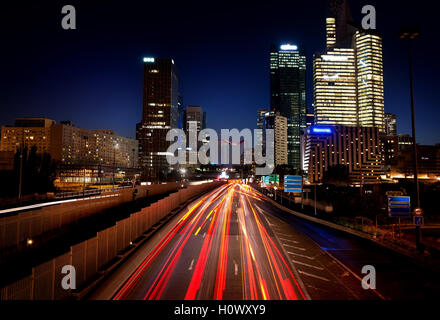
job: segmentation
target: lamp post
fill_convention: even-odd
[[[314,215],[317,216],[317,181],[315,181],[314,190]]]
[[[408,39],[409,63],[410,90],[411,108],[411,112],[413,147],[413,164],[414,180],[416,191],[416,208],[419,209],[420,207],[420,190],[418,178],[418,155],[416,135],[415,112],[414,100],[413,69],[413,40],[419,36],[420,32],[417,27],[406,27],[401,29],[399,35],[401,39]],[[420,227],[416,226],[416,246],[419,251],[423,251],[421,244],[421,234]]]
[[[83,197],[85,197],[86,183],[86,172],[88,152],[88,138],[87,136],[83,136],[84,144],[84,150],[85,154],[84,161],[83,180]]]
[[[19,161],[20,161],[19,168],[19,183],[18,198],[18,202],[21,203],[22,193],[22,187],[23,181],[22,183],[23,177],[23,155],[25,146],[24,143],[24,131],[23,129],[22,138],[22,142],[20,150],[20,154]]]
[[[119,147],[120,146],[116,143],[114,146],[113,159],[113,189],[115,189],[115,178],[116,162],[116,151]]]

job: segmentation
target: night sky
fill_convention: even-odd
[[[142,57],[173,57],[179,70],[180,90],[185,105],[200,105],[207,113],[207,123],[209,128],[255,128],[257,109],[269,107],[269,51],[271,43],[289,42],[304,48],[308,62],[308,107],[313,103],[312,84],[312,58],[314,53],[324,50],[325,44],[326,1],[174,1],[64,1],[22,1],[18,4],[2,4],[0,16],[1,61],[0,94],[0,125],[12,124],[16,117],[45,117],[57,120],[72,120],[77,126],[93,129],[112,129],[119,135],[135,137],[135,124],[141,120],[142,100]],[[353,15],[360,21],[362,5],[373,4],[377,10],[377,28],[384,36],[385,111],[398,114],[398,133],[410,133],[408,62],[407,44],[397,37],[397,31],[402,25],[419,24],[423,35],[416,41],[415,60],[415,96],[419,142],[423,144],[440,143],[439,73],[440,68],[437,12],[432,1],[417,1],[417,8],[402,1],[381,1],[351,0],[350,4]],[[62,30],[61,25],[61,7],[68,4],[75,5],[77,13],[77,30]]]

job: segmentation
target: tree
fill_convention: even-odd
[[[335,166],[329,167],[327,171],[325,171],[323,178],[323,183],[328,185],[343,186],[343,187],[347,186],[351,183],[348,166],[342,165],[337,165]]]
[[[54,190],[54,181],[56,177],[56,163],[52,159],[50,155],[46,153],[38,155],[36,146],[32,146],[30,150],[26,146],[23,150],[22,169],[22,194],[43,193],[49,192]],[[20,174],[20,158],[21,150],[18,150],[14,158],[14,173],[15,181],[14,185],[15,193],[18,193]]]

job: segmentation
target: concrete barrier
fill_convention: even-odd
[[[113,226],[99,232],[92,238],[70,247],[70,251],[33,268],[31,275],[0,289],[0,300],[44,300],[65,299],[72,295],[71,290],[64,290],[61,286],[61,282],[64,276],[61,272],[62,266],[71,265],[75,267],[77,288],[82,287],[96,276],[98,271],[130,246],[131,242],[142,236],[145,232],[171,212],[190,199],[202,193],[213,189],[222,183],[213,182],[200,185],[190,186],[175,193],[131,215],[127,218],[119,221]]]

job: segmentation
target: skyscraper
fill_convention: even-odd
[[[190,124],[190,122],[192,122],[196,125],[197,131],[197,135],[201,130],[205,129],[206,114],[202,109],[200,106],[189,106],[186,108],[185,115],[185,130],[189,130]]]
[[[189,159],[198,159],[197,157],[198,153],[198,149],[202,146],[202,141],[198,141],[198,137],[201,130],[205,129],[206,121],[206,114],[200,106],[188,106],[185,111],[184,122],[185,126],[184,127],[187,137],[187,144],[190,143],[190,137],[194,137],[197,142],[194,146],[189,145],[188,154],[189,152]],[[191,168],[191,165],[187,166]]]
[[[177,71],[173,60],[169,58],[144,58],[143,110],[142,121],[137,125],[136,136],[139,143],[139,163],[143,174],[143,178],[154,180],[165,180],[169,169],[166,157],[166,153],[170,143],[166,141],[166,135],[169,130],[178,126],[178,107],[179,99]]]
[[[357,117],[357,105],[356,68],[355,53],[353,49],[343,48],[333,48],[326,51],[325,54],[317,54],[314,58],[314,95],[315,117],[315,124],[320,125],[332,125],[357,126],[358,122]]]
[[[315,125],[333,125],[375,127],[381,132],[385,132],[384,113],[384,93],[382,47],[382,38],[377,34],[372,32],[359,29],[353,33],[354,28],[352,24],[348,24],[346,20],[349,14],[345,13],[338,19],[331,17],[326,19],[326,49],[324,53],[316,54],[314,58],[314,88],[315,110]],[[349,47],[346,40],[340,42],[337,37],[339,33],[344,36],[353,35]],[[345,1],[333,1],[339,3],[339,6],[348,10]],[[338,26],[336,21],[343,21],[345,27]]]
[[[342,48],[352,48],[352,39],[355,33],[358,28],[354,23],[352,17],[351,12],[349,8],[348,1],[344,0],[328,0],[328,11],[327,16],[330,17],[334,24],[334,28],[332,28],[335,32],[336,39],[334,39],[335,47]]]
[[[385,116],[385,134],[388,136],[397,136],[397,119],[396,114],[386,113]]]
[[[275,166],[284,165],[288,165],[288,152],[287,133],[287,129],[288,125],[287,118],[282,116],[277,112],[268,112],[265,116],[265,125],[266,129],[274,129],[274,154]]]
[[[301,170],[301,134],[305,131],[306,125],[306,58],[295,45],[285,44],[279,47],[273,46],[271,50],[270,57],[271,87],[271,110],[281,113],[280,115],[287,118],[288,128],[287,136],[288,146],[288,164],[297,170]]]
[[[383,69],[382,46],[382,39],[379,35],[362,31],[357,31],[354,39],[356,52],[358,104],[358,113],[359,125],[363,127],[378,127],[380,132],[385,132],[384,115],[384,90]]]
[[[264,123],[265,119],[265,115],[270,111],[266,109],[259,109],[257,112],[257,129],[263,130],[264,128],[265,130]]]

